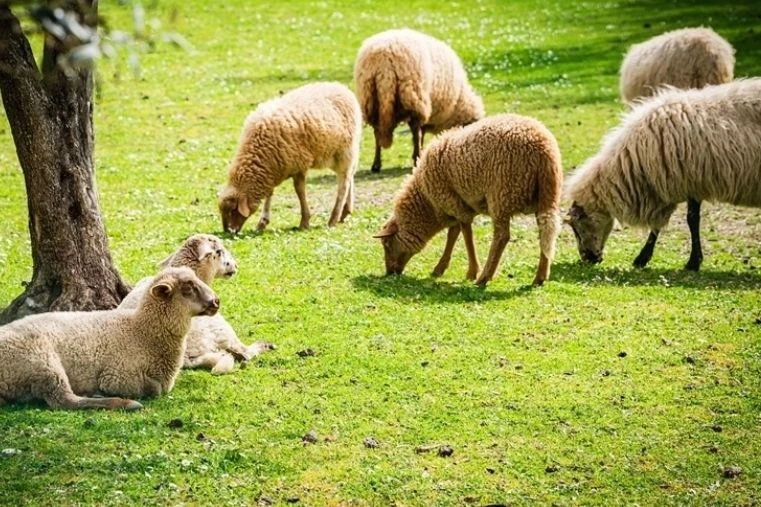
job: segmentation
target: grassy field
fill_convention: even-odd
[[[276,191],[270,229],[260,236],[248,228],[236,239],[222,234],[214,194],[223,184],[245,114],[260,102],[314,79],[350,82],[354,57],[363,38],[389,27],[410,26],[446,40],[459,52],[490,113],[507,111],[536,116],[557,135],[568,171],[591,155],[623,110],[617,96],[617,68],[628,45],[672,28],[710,24],[737,48],[736,76],[761,75],[761,12],[745,1],[640,1],[578,2],[551,0],[446,2],[294,1],[289,2],[164,0],[148,14],[187,37],[197,51],[191,54],[162,44],[140,57],[142,76],[133,78],[124,58],[101,64],[96,116],[98,188],[115,261],[129,281],[146,275],[187,236],[198,231],[223,235],[240,264],[239,275],[216,285],[223,312],[245,342],[266,339],[279,347],[229,376],[216,378],[200,371],[182,373],[170,395],[148,402],[142,413],[54,412],[34,403],[0,409],[0,451],[0,481],[0,505],[145,504],[303,505],[672,504],[752,505],[761,503],[761,274],[761,221],[757,210],[704,205],[705,262],[699,274],[683,272],[690,244],[680,208],[646,271],[630,268],[647,233],[626,228],[614,231],[601,266],[580,266],[571,232],[563,231],[551,281],[540,289],[529,289],[538,258],[536,227],[529,216],[517,220],[497,278],[484,291],[465,281],[466,259],[461,243],[446,277],[434,280],[428,276],[444,244],[441,236],[411,262],[404,277],[385,278],[380,244],[371,237],[389,214],[392,196],[409,168],[410,136],[399,131],[379,176],[368,173],[373,148],[371,131],[365,131],[356,212],[344,226],[325,228],[335,186],[331,172],[315,172],[308,181],[308,198],[316,215],[308,232],[297,231],[299,206],[289,183]],[[5,117],[0,122],[0,308],[8,304],[31,274],[24,186]],[[128,10],[109,2],[100,9],[114,26],[130,26]],[[491,235],[488,218],[475,226],[482,261]],[[722,477],[725,466],[741,466],[739,478]],[[439,445],[452,446],[452,456],[438,456]],[[315,444],[301,441],[311,429],[318,435]],[[297,353],[309,347],[316,355],[303,358]]]

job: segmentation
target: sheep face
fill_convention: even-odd
[[[189,268],[171,268],[166,271],[166,276],[161,276],[155,281],[150,290],[151,296],[171,305],[178,305],[188,309],[191,316],[196,316],[200,315],[209,316],[215,315],[219,308],[219,299],[213,291],[204,283]]]
[[[224,230],[233,234],[237,234],[241,230],[244,223],[251,214],[251,210],[246,196],[232,189],[228,188],[219,195],[218,204]]]
[[[418,251],[413,251],[406,247],[404,241],[399,237],[402,233],[399,229],[398,222],[393,218],[386,223],[381,231],[373,237],[380,239],[384,249],[385,262],[387,275],[401,275],[411,257]]]
[[[575,235],[580,256],[583,261],[596,264],[602,261],[604,247],[613,225],[613,218],[607,213],[596,211],[588,212],[582,207],[574,202],[567,218],[566,221],[571,227]]]
[[[214,274],[214,278],[228,278],[234,275],[237,271],[237,264],[231,253],[225,248],[221,240],[215,236],[211,235],[197,235],[200,241],[196,247],[198,257],[201,262],[208,262]]]

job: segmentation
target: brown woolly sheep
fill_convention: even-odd
[[[481,99],[470,86],[466,73],[458,56],[447,44],[428,35],[409,29],[398,29],[381,32],[366,39],[359,50],[354,67],[354,78],[355,88],[365,122],[373,127],[375,136],[375,156],[371,169],[373,173],[381,170],[381,148],[389,148],[393,141],[393,131],[400,122],[408,122],[413,138],[413,164],[417,164],[425,132],[437,133],[452,127],[467,125],[484,117],[484,107]]]
[[[245,362],[265,351],[274,349],[273,345],[266,342],[258,342],[246,347],[239,339],[236,333],[220,313],[210,317],[201,316],[194,319],[187,334],[183,368],[208,368],[214,375],[230,373],[233,369],[236,360]],[[160,263],[161,267],[187,267],[193,270],[204,283],[210,285],[215,278],[232,276],[237,270],[237,265],[231,254],[224,246],[222,240],[212,235],[197,234],[188,238],[178,250]],[[150,278],[142,279],[122,302],[119,308],[135,308],[149,287]]]
[[[121,309],[89,312],[50,312],[27,317],[0,328],[0,405],[7,402],[42,399],[52,408],[76,409],[89,408],[127,409],[132,410],[142,408],[141,404],[128,398],[160,395],[171,390],[181,365],[186,334],[195,315],[213,315],[219,307],[219,299],[189,268],[168,268],[155,277],[136,310]],[[97,398],[96,393],[120,397]]]
[[[292,178],[301,208],[300,228],[309,228],[310,214],[305,191],[306,174],[309,169],[328,167],[335,171],[338,185],[335,203],[328,224],[333,226],[352,212],[354,201],[354,174],[358,164],[362,122],[360,109],[354,94],[344,85],[337,83],[315,83],[303,86],[262,104],[246,118],[238,149],[229,171],[227,188],[220,192],[218,203],[224,230],[237,234],[247,219],[258,207],[261,201],[265,199],[264,208],[256,230],[263,231],[269,222],[272,193],[275,188],[288,178]]]
[[[467,279],[476,279],[478,265],[471,227],[472,219],[479,214],[488,214],[492,218],[494,234],[487,261],[475,283],[483,285],[492,279],[510,236],[510,219],[516,213],[535,213],[538,226],[541,252],[539,266],[533,283],[538,286],[548,279],[560,225],[559,205],[562,183],[562,171],[560,151],[553,135],[536,119],[515,115],[504,114],[487,118],[465,127],[452,129],[435,139],[423,153],[417,166],[396,197],[393,216],[376,236],[383,241],[387,274],[401,274],[409,259],[423,248],[430,238],[444,228],[449,228],[445,250],[433,273],[434,277],[442,275],[449,265],[454,244],[461,230],[465,241],[469,263]]]
[[[580,256],[585,261],[596,263],[602,260],[604,246],[611,231],[614,219],[637,226],[648,226],[651,231],[646,243],[633,263],[637,267],[644,267],[650,259],[660,231],[668,222],[678,203],[692,200],[695,212],[689,211],[687,218],[692,240],[690,257],[685,269],[698,271],[703,258],[699,230],[700,223],[699,204],[703,199],[761,208],[761,77],[690,90],[667,89],[633,109],[605,139],[599,152],[582,165],[568,180],[567,193],[573,203],[567,220],[575,232]]]

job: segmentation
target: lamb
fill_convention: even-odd
[[[354,205],[354,174],[358,165],[362,122],[360,109],[354,94],[343,84],[322,82],[302,86],[280,97],[261,104],[246,118],[238,149],[229,171],[227,187],[220,193],[218,203],[224,229],[234,234],[240,231],[245,221],[264,199],[263,211],[256,230],[263,231],[270,221],[270,211],[273,189],[291,177],[300,203],[301,214],[300,229],[309,228],[310,212],[305,193],[306,172],[310,169],[328,167],[335,171],[338,187],[334,206],[328,224],[333,226],[351,213]]]
[[[650,236],[634,262],[635,267],[644,267],[650,260],[660,230],[666,226],[678,203],[691,200],[698,203],[705,199],[745,206],[761,207],[761,77],[689,90],[667,89],[632,110],[604,141],[599,152],[580,167],[569,179],[567,193],[573,203],[567,221],[574,230],[581,259],[594,263],[600,262],[614,219],[637,226],[648,226],[651,230]],[[691,252],[685,269],[698,271],[703,258],[699,233],[700,217],[699,213],[688,213],[687,221],[691,235]]]
[[[389,148],[393,141],[393,131],[400,122],[407,122],[412,133],[413,149],[413,164],[417,163],[426,132],[438,133],[455,126],[464,126],[483,118],[485,114],[482,100],[471,87],[461,61],[454,51],[445,43],[428,35],[409,29],[396,29],[382,32],[365,39],[359,51],[354,65],[354,82],[364,121],[373,127],[375,138],[375,157],[370,171],[377,172],[381,170],[381,148]]]
[[[383,241],[387,274],[401,274],[410,258],[424,247],[428,240],[448,226],[447,240],[443,255],[434,269],[433,276],[441,276],[449,265],[453,247],[461,231],[464,237],[469,263],[466,279],[475,280],[478,268],[471,224],[477,214],[490,214],[493,224],[493,237],[487,261],[475,283],[483,286],[492,279],[509,238],[510,218],[517,213],[535,213],[538,226],[541,252],[539,266],[533,283],[538,286],[548,279],[557,236],[561,226],[559,207],[562,183],[561,155],[556,140],[546,127],[533,118],[504,114],[486,118],[468,126],[449,130],[433,141],[423,153],[417,167],[405,182],[395,201],[393,216],[376,236]]]
[[[668,85],[678,88],[687,89],[727,83],[733,80],[735,59],[733,46],[711,29],[700,27],[670,31],[631,47],[624,58],[620,72],[620,90],[623,101],[631,104],[637,99],[652,96],[660,86]]]
[[[732,82],[734,71],[734,48],[724,39],[711,29],[702,28],[688,28],[668,32],[631,47],[624,59],[621,69],[620,89],[623,100],[631,105],[654,94],[659,88],[667,85],[682,89],[695,88]],[[688,220],[699,222],[701,202],[689,197],[687,203]],[[702,256],[699,244],[693,262],[688,264],[688,269],[698,270]],[[654,247],[657,237],[657,231],[651,231],[647,243]],[[641,259],[637,266],[642,267],[647,264],[650,257]]]
[[[275,348],[267,342],[258,342],[246,347],[239,339],[235,332],[222,315],[218,313],[210,317],[198,317],[193,320],[187,336],[183,364],[183,368],[209,368],[214,375],[230,373],[233,369],[236,359],[245,362],[265,351]],[[212,235],[197,234],[188,238],[179,249],[161,262],[161,267],[187,267],[193,270],[204,283],[210,285],[215,278],[230,277],[237,271],[237,264],[220,239]],[[150,278],[142,279],[122,302],[119,308],[136,308],[150,284]]]
[[[42,399],[52,408],[72,409],[99,408],[133,410],[143,408],[140,403],[129,398],[161,395],[171,390],[181,366],[186,334],[191,325],[191,317],[198,315],[214,315],[219,307],[219,298],[189,268],[168,268],[153,278],[137,309],[119,309],[90,312],[51,312],[26,317],[0,328],[0,405],[10,402]],[[102,398],[98,394],[114,396]]]

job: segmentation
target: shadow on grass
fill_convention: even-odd
[[[529,285],[520,287],[510,291],[499,291],[491,290],[488,286],[484,288],[467,281],[456,283],[446,282],[433,278],[414,278],[403,275],[395,276],[361,275],[352,279],[352,284],[358,289],[371,292],[380,297],[435,303],[449,303],[478,302],[494,300],[504,300],[527,295],[533,288]]]
[[[752,290],[761,288],[761,275],[749,272],[745,273],[739,272],[704,270],[697,272],[687,271],[676,266],[672,269],[666,268],[654,268],[637,269],[632,266],[622,267],[606,267],[599,265],[590,265],[579,262],[565,262],[552,264],[552,277],[557,280],[573,281],[594,286],[657,286],[661,287],[670,286],[688,288],[715,290]]]
[[[369,167],[360,167],[355,174],[355,181],[374,181],[397,177],[409,174],[413,171],[411,167],[407,167],[395,166],[397,167],[384,168],[378,173],[371,172]],[[317,175],[308,179],[307,183],[322,185],[335,185],[335,174],[331,172]]]

